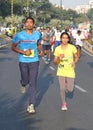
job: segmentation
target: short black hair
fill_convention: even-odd
[[[29,19],[30,19],[34,22],[32,23],[35,23],[35,20],[31,17],[30,16],[26,18],[25,21],[25,22]]]
[[[78,30],[77,33],[80,34],[81,32],[81,30]]]
[[[46,28],[47,29],[51,29],[48,25]]]

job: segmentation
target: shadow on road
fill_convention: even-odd
[[[38,84],[37,97],[36,107],[39,105],[44,95],[48,89],[51,85],[52,83],[53,85],[53,76],[49,71],[48,74],[46,74],[48,70],[49,66],[48,68],[48,65],[44,65],[44,67],[39,75]]]
[[[90,63],[86,63],[92,68],[93,68],[93,62],[88,62]]]
[[[72,99],[74,95],[74,92],[75,90],[71,92],[66,92],[66,98]]]
[[[16,98],[17,97],[12,97],[11,94],[7,93],[3,93],[5,94],[0,94],[0,129],[3,130],[40,130],[40,128],[37,128],[36,124],[37,122],[40,123],[42,122],[42,120],[37,118],[36,115],[31,115],[26,112],[26,110],[24,110],[24,103],[25,101],[23,100],[27,100],[28,96],[27,95],[29,94],[27,94],[23,96],[22,97],[17,103]]]
[[[64,130],[86,130],[88,129],[84,129],[76,128],[69,128]]]
[[[17,63],[17,59],[16,55],[10,55],[12,54],[9,48],[3,48],[1,49],[0,50],[0,61],[3,61],[1,65],[2,65],[2,75],[0,81],[2,81],[0,85],[0,130],[41,130],[41,129],[38,125],[38,124],[42,124],[43,120],[39,118],[41,117],[37,117],[37,113],[36,115],[31,115],[26,111],[28,103],[27,100],[28,102],[29,95],[29,91],[26,92],[28,93],[21,95],[22,94],[18,93],[19,89],[18,91],[19,88],[16,88],[16,85],[18,85],[16,77],[17,75],[18,77],[18,71],[14,71],[12,65]],[[49,87],[52,82],[53,82],[53,78],[51,74],[52,73],[47,73],[48,67],[49,66],[45,65],[41,67],[44,68],[41,70],[40,75],[38,81],[38,88],[37,93],[38,91],[37,104],[39,104],[40,103],[43,96]],[[10,62],[5,62],[7,60]],[[12,79],[12,84],[11,82]],[[6,74],[7,72],[7,76]],[[15,76],[13,76],[14,74]],[[14,85],[13,83],[14,81]]]

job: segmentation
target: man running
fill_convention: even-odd
[[[21,92],[25,94],[26,88],[27,83],[29,86],[29,104],[27,110],[30,113],[35,113],[35,109],[36,95],[36,90],[37,78],[39,66],[39,55],[42,55],[40,40],[41,40],[41,34],[39,32],[35,31],[34,30],[35,22],[33,18],[31,17],[27,17],[25,23],[25,28],[27,29],[20,32],[13,38],[12,49],[14,51],[18,53],[19,53],[19,65],[21,76]]]

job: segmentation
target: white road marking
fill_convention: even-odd
[[[86,93],[87,91],[79,86],[75,84],[75,88],[76,88],[82,92]]]
[[[55,70],[55,68],[51,66],[48,67],[52,70]]]

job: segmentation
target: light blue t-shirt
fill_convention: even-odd
[[[23,62],[26,63],[39,61],[38,51],[37,46],[39,40],[41,40],[41,33],[36,31],[32,31],[34,32],[31,34],[27,34],[25,30],[24,30],[20,32],[13,38],[13,43],[16,44],[18,44],[18,46],[20,50],[24,50],[31,49],[31,55],[27,56],[22,54],[19,54],[19,62]]]

